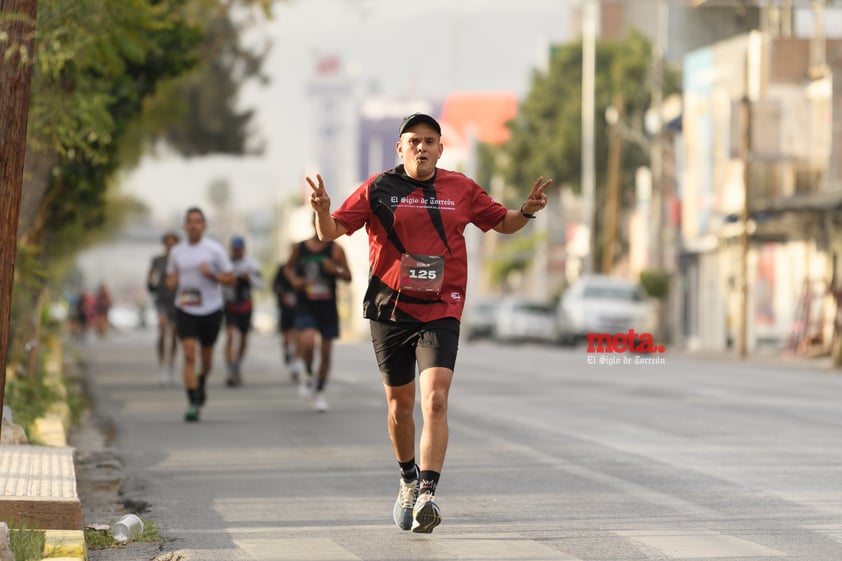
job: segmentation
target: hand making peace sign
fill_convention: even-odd
[[[537,179],[522,208],[522,212],[529,214],[533,214],[545,208],[548,200],[544,190],[552,183],[552,179],[544,180],[543,176]]]
[[[330,198],[325,189],[324,181],[318,173],[316,177],[318,183],[309,177],[305,177],[307,182],[313,191],[310,196],[310,200],[311,208],[318,213],[319,212],[325,212],[330,210]]]

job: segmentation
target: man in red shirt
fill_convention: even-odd
[[[316,212],[316,227],[321,240],[331,240],[365,227],[369,238],[370,278],[363,305],[364,317],[369,318],[374,349],[383,380],[388,407],[388,431],[401,472],[400,488],[392,516],[400,529],[429,534],[441,521],[440,510],[434,499],[445,456],[448,439],[447,412],[448,399],[457,353],[460,321],[464,305],[467,280],[467,254],[463,230],[471,222],[485,232],[491,229],[508,235],[522,229],[546,204],[545,188],[553,181],[538,178],[521,209],[508,209],[490,197],[476,182],[460,173],[436,168],[443,151],[440,124],[429,115],[417,113],[402,120],[395,149],[404,163],[367,179],[331,215],[329,198],[321,176],[306,179],[312,189],[311,206]],[[423,424],[420,439],[418,464],[415,458],[415,427],[413,416],[416,395],[415,380],[416,363],[418,367]]]

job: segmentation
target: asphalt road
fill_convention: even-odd
[[[483,343],[462,344],[450,406],[450,445],[438,496],[444,522],[430,536],[399,531],[390,518],[399,476],[386,433],[382,390],[369,343],[341,343],[336,346],[329,412],[320,414],[298,395],[282,367],[276,338],[256,335],[244,369],[245,386],[233,390],[224,386],[220,348],[201,424],[183,423],[184,391],[157,385],[151,332],[130,332],[87,344],[82,348],[99,413],[114,422],[114,440],[126,469],[125,496],[149,506],[142,515],[161,527],[167,559],[291,561],[522,561],[758,560],[840,561],[842,553],[842,374],[796,362],[738,362],[663,355],[664,364],[590,364],[585,350]]]

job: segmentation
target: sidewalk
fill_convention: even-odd
[[[83,525],[82,505],[77,492],[77,482],[74,461],[75,449],[67,445],[67,434],[70,428],[69,408],[61,402],[43,417],[36,420],[34,429],[35,437],[44,445],[26,444],[0,445],[0,519],[12,528],[45,529],[44,559],[75,561],[87,559]],[[49,384],[54,385],[62,395],[66,395],[63,377],[63,355],[60,342],[56,342],[48,351],[45,367]]]

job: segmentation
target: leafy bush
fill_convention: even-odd
[[[39,375],[32,379],[16,376],[7,380],[5,390],[5,404],[11,408],[15,424],[22,425],[31,441],[30,433],[32,425],[36,418],[44,416],[49,406],[53,403],[60,400],[60,396],[57,390],[46,383],[43,377]]]
[[[668,272],[658,269],[648,269],[640,273],[640,284],[648,296],[659,300],[663,300],[668,295],[670,278]]]

